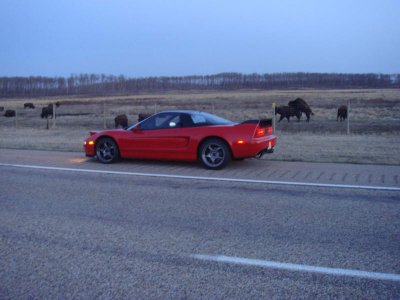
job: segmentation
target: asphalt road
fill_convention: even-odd
[[[92,298],[167,299],[282,299],[293,298],[400,299],[400,191],[370,190],[354,188],[299,186],[273,184],[139,176],[130,174],[91,173],[56,169],[36,169],[1,165],[0,173],[0,299],[38,298],[45,299]],[[108,167],[71,153],[22,152],[0,150],[0,163],[81,168],[96,170],[137,170],[141,168],[152,171],[206,176],[209,171],[204,171],[194,164],[179,164],[148,162],[124,162]],[[251,178],[251,166],[259,173],[256,177],[268,179],[269,170],[262,174],[259,165],[244,161],[212,176],[243,178]],[[363,179],[373,166],[331,165],[318,164],[307,168],[318,173],[332,170],[357,171]],[[392,186],[397,186],[395,180],[400,168],[375,166],[375,170],[383,173]],[[340,269],[336,275],[317,271],[319,267]],[[297,169],[297,164],[281,163],[282,170]],[[370,278],[354,275],[355,270],[370,273]],[[256,259],[259,264],[242,264],[245,259]],[[272,164],[264,162],[267,167],[279,168],[279,162]],[[232,259],[214,261],[215,256]],[[283,268],[270,267],[272,261]],[[389,275],[389,279],[381,278],[382,274]],[[288,267],[287,263],[294,264],[295,268]],[[373,184],[389,185],[378,181]]]

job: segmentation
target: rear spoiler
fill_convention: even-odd
[[[251,120],[247,120],[239,124],[258,124],[258,126],[264,128],[268,127],[272,127],[272,119],[270,118],[268,119]]]
[[[239,125],[244,124],[257,124],[254,129],[253,137],[254,136],[260,137],[258,135],[258,130],[262,130],[260,136],[262,136],[266,134],[271,134],[273,133],[272,124],[272,119],[260,119],[258,120],[247,120],[239,124]]]

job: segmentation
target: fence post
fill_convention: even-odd
[[[273,132],[275,132],[276,121],[275,116],[275,112],[276,102],[272,102],[273,115],[272,120],[273,118]]]
[[[106,114],[105,103],[105,99],[103,102],[103,128],[106,129]]]
[[[51,127],[55,128],[56,126],[56,107],[55,103],[52,104],[53,108],[53,126]]]
[[[350,133],[350,100],[348,100],[347,107],[347,135],[351,134]]]

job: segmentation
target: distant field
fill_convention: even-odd
[[[273,116],[272,103],[283,105],[297,97],[305,99],[311,107],[315,115],[311,117],[311,122],[306,123],[304,115],[301,122],[284,120],[276,125],[276,133],[279,139],[275,154],[266,157],[266,159],[284,160],[400,164],[400,89],[385,89],[383,90],[333,90],[247,91],[209,92],[170,92],[162,94],[147,94],[124,96],[96,97],[66,97],[27,99],[1,99],[0,105],[8,109],[17,109],[17,119],[0,117],[0,147],[34,149],[48,149],[74,151],[81,151],[81,144],[89,130],[114,127],[113,118],[119,114],[127,114],[130,123],[136,122],[138,113],[159,111],[169,109],[190,109],[208,111],[236,121]],[[41,107],[57,101],[62,104],[57,110],[56,128],[46,129],[46,121],[40,118]],[[350,101],[351,135],[346,135],[346,122],[336,122],[337,107]],[[24,102],[32,102],[37,107],[33,110],[23,109]],[[50,126],[53,120],[49,120]]]

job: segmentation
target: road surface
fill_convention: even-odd
[[[398,179],[400,168],[396,166],[372,166],[273,162],[252,160],[234,163],[221,172],[203,170],[198,164],[127,161],[105,166],[76,153],[1,150],[0,155],[0,298],[18,299],[23,298],[68,298],[209,299],[329,298],[400,299],[400,195]]]

